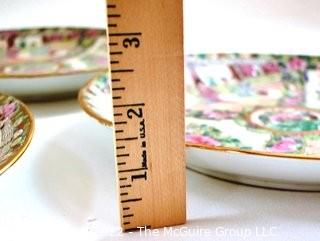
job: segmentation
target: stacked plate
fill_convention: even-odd
[[[94,29],[64,28],[50,28],[48,29],[28,29],[20,30],[0,31],[0,90],[27,100],[46,100],[52,98],[60,98],[77,93],[78,89],[90,78],[101,72],[105,72],[107,64],[107,51],[104,30]]]
[[[31,113],[25,105],[21,102],[13,97],[4,94],[0,94],[0,174],[7,170],[11,165],[15,163],[24,152],[27,148],[32,138],[33,133],[34,129],[34,120]]]
[[[13,97],[16,96],[25,100],[48,100],[54,98],[62,98],[68,96],[76,95],[79,89],[86,81],[99,73],[105,73],[107,64],[107,51],[105,37],[105,31],[97,29],[61,28],[51,28],[49,29],[26,29],[20,30],[0,31],[0,149],[0,174],[10,167],[24,152],[31,141],[34,129],[34,120],[31,113],[25,104]]]
[[[186,56],[186,142],[189,168],[210,175],[227,180],[266,187],[301,190],[320,190],[320,57],[303,56],[241,54],[220,54],[212,55],[205,54]],[[79,94],[80,104],[86,112],[107,126],[112,126],[112,107],[108,78],[105,74],[107,70],[107,50],[104,29],[51,28],[49,29],[30,29],[6,31],[0,31],[0,91],[27,100],[46,100],[74,95],[87,80],[91,79],[81,90]],[[33,131],[34,121],[26,106],[15,98],[5,94],[0,94],[0,172],[5,170],[20,157],[30,142]]]
[[[320,190],[320,58],[311,56],[258,55],[250,54],[223,54],[219,55],[194,55],[186,57],[186,141],[188,158],[188,166],[193,169],[212,176],[238,182],[266,187],[300,190]],[[112,117],[111,100],[108,79],[104,74],[93,79],[80,91],[79,98],[80,103],[86,112],[108,126],[112,126]]]

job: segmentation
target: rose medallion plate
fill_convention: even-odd
[[[320,58],[307,56],[259,55],[222,54],[220,55],[194,55],[186,57],[186,140],[188,159],[188,166],[192,169],[217,177],[233,181],[260,186],[285,189],[306,190],[320,190],[320,69]],[[91,80],[80,92],[79,97],[81,105],[89,114],[107,125],[111,125],[112,114],[110,93],[106,77],[104,76]],[[106,106],[109,100],[110,106]]]
[[[112,100],[110,91],[110,87],[108,83],[108,79],[107,75],[99,75],[91,80],[80,89],[78,97],[78,101],[87,114],[96,119],[101,123],[108,126],[113,126],[112,121],[113,117],[112,116],[113,112],[112,107]]]
[[[32,138],[33,133],[34,129],[34,120],[30,112],[26,106],[21,102],[14,98],[0,93],[0,174],[6,170],[17,161],[27,148]]]
[[[25,99],[41,99],[53,97],[61,97],[72,94],[77,92],[87,79],[91,78],[100,72],[105,72],[107,64],[107,50],[105,38],[105,31],[97,29],[63,28],[49,28],[47,29],[28,29],[20,30],[0,31],[0,90]]]

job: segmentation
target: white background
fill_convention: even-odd
[[[319,29],[320,23],[320,4],[318,0],[199,0],[185,0],[185,49],[187,53],[194,52],[250,52],[314,54],[320,53],[320,33]],[[36,26],[72,26],[105,27],[106,18],[104,8],[105,4],[104,0],[0,0],[0,28],[14,28]]]
[[[8,171],[0,177],[0,241],[40,240],[139,240],[140,233],[119,235],[118,216],[116,199],[112,137],[112,131],[100,125],[80,111],[75,100],[55,103],[33,104],[31,107],[36,117],[36,130],[33,142],[23,157]],[[187,189],[188,219],[186,226],[194,231],[205,229],[210,232],[210,236],[169,237],[146,237],[150,240],[253,240],[306,241],[319,240],[320,226],[320,193],[312,193],[290,192],[262,189],[228,183],[188,171]],[[320,3],[316,0],[196,0],[186,0],[185,5],[185,52],[207,52],[226,51],[318,54],[320,49]],[[104,0],[0,0],[0,28],[12,28],[36,26],[80,26],[105,27]]]

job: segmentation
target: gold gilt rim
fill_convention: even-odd
[[[16,163],[26,150],[31,142],[34,133],[35,125],[35,121],[33,115],[29,109],[23,102],[19,100],[14,97],[15,101],[21,106],[21,110],[25,113],[26,113],[30,121],[30,129],[25,140],[23,145],[16,150],[9,158],[0,163],[0,175],[4,173],[7,170],[15,163]],[[8,96],[9,98],[9,95],[1,93],[0,94],[1,95]]]
[[[195,148],[211,151],[216,151],[232,153],[251,155],[270,157],[275,157],[292,159],[305,160],[303,161],[311,160],[320,161],[320,155],[304,155],[300,154],[280,153],[274,153],[262,151],[245,150],[243,149],[228,147],[222,147],[216,146],[216,147],[203,144],[197,144],[189,142],[186,142],[186,147]],[[94,111],[87,103],[84,99],[84,92],[88,90],[92,83],[99,77],[97,76],[88,81],[79,91],[78,100],[81,106],[88,115],[97,120],[102,124],[109,127],[113,127],[113,122],[105,118]]]
[[[210,151],[218,151],[232,153],[243,154],[260,156],[269,157],[275,157],[292,159],[305,160],[303,161],[311,160],[320,161],[320,156],[316,155],[304,155],[300,154],[280,153],[274,153],[262,151],[257,151],[238,149],[240,148],[224,147],[218,147],[220,146],[215,147],[203,144],[197,144],[189,142],[186,142],[186,146],[188,147],[202,149]]]
[[[81,70],[77,70],[66,72],[62,72],[56,71],[47,73],[43,73],[25,74],[9,74],[1,72],[0,73],[0,82],[1,80],[2,79],[11,79],[15,78],[18,79],[33,78],[46,77],[63,76],[79,74],[88,73],[100,72],[104,72],[107,71],[107,68],[97,68],[95,69]],[[46,31],[47,30],[57,30],[61,29],[68,30],[89,30],[93,29],[102,32],[106,30],[102,28],[84,28],[78,27],[80,28],[74,27],[51,27],[47,28],[47,27],[43,28],[39,27],[40,28],[31,28],[13,29],[1,30],[0,32],[7,31],[27,31],[38,30],[38,31],[42,30]],[[13,63],[9,65],[11,66],[16,64],[18,63]],[[47,61],[49,60],[44,60]]]
[[[113,122],[105,118],[101,115],[95,111],[93,109],[88,103],[89,102],[85,101],[85,92],[88,91],[89,88],[92,84],[99,76],[96,76],[92,78],[80,88],[80,90],[78,94],[78,101],[81,107],[88,115],[97,120],[102,124],[108,126],[108,127],[112,127],[113,126]]]

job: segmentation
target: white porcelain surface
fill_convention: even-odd
[[[187,163],[190,168],[206,174],[228,180],[257,186],[284,189],[299,190],[320,191],[320,159],[309,160],[295,157],[291,158],[272,156],[268,156],[219,150],[213,150],[213,146],[207,145],[209,149],[197,147],[189,147],[194,143],[187,143]],[[98,120],[103,123],[112,123],[112,109],[110,92],[108,91],[107,80],[105,77],[97,77],[89,82],[86,86],[82,88],[82,95],[80,95],[80,103],[90,110],[91,116]],[[187,101],[192,101],[192,96],[186,95]]]
[[[82,241],[160,241],[164,240],[169,241],[239,241],[243,240],[256,241],[319,241],[320,193],[288,192],[255,188],[233,184],[188,171],[187,180],[187,194],[188,222],[182,227],[192,230],[205,229],[211,233],[206,236],[163,236],[163,229],[160,230],[160,237],[150,236],[142,236],[138,233],[120,233],[116,191],[113,152],[112,145],[112,131],[96,123],[83,113],[71,113],[78,104],[66,102],[47,105],[35,105],[32,109],[36,115],[37,127],[34,142],[21,161],[2,177],[0,183],[0,220],[1,240],[16,241],[26,240],[39,241],[75,240]],[[216,50],[220,52],[225,49],[239,51],[239,45],[244,45],[243,49],[252,51],[260,48],[292,52],[319,53],[320,29],[319,0],[302,1],[295,0],[185,0],[185,25],[186,51],[195,52],[211,52]],[[0,27],[12,27],[46,25],[55,26],[105,26],[105,2],[100,0],[54,0],[50,1],[40,0],[25,1],[19,0],[1,0]],[[99,141],[99,145],[91,145],[91,133],[96,133],[94,140]],[[275,232],[266,237],[262,235],[262,230]],[[269,27],[258,25],[262,22],[269,23]],[[274,37],[275,26],[280,36]],[[297,39],[289,39],[294,34]],[[259,31],[255,38],[251,37]]]
[[[257,155],[247,154],[232,152],[214,151],[190,147],[187,148],[188,164],[189,167],[203,173],[224,179],[241,183],[266,187],[297,190],[301,190],[320,191],[320,160],[311,160],[287,158],[282,157],[280,158]]]
[[[209,230],[210,236],[168,236],[164,237],[140,236],[139,232],[122,234],[120,230],[117,198],[115,165],[113,149],[113,131],[97,123],[84,113],[80,109],[75,101],[56,102],[31,104],[31,108],[36,118],[37,127],[33,141],[23,157],[7,172],[0,179],[0,220],[1,240],[16,241],[26,240],[41,241],[73,240],[82,241],[115,241],[119,240],[132,241],[144,240],[151,241],[175,241],[179,240],[188,241],[239,241],[243,240],[258,241],[293,241],[318,241],[318,229],[320,210],[319,193],[286,192],[274,190],[269,190],[228,183],[187,170],[187,197],[188,221],[183,227],[193,230],[200,228]],[[274,238],[256,237],[256,228],[260,230],[274,228]],[[222,233],[226,230],[234,230],[238,232],[245,230],[251,232],[247,238]],[[163,235],[163,228],[159,232]]]
[[[27,78],[17,78],[19,79],[12,78],[8,78],[0,79],[0,89],[2,92],[9,93],[12,95],[21,97],[26,98],[37,96],[56,95],[71,94],[75,94],[80,87],[89,79],[95,76],[97,73],[93,72],[91,73],[80,73],[68,75],[51,76],[47,77]]]

